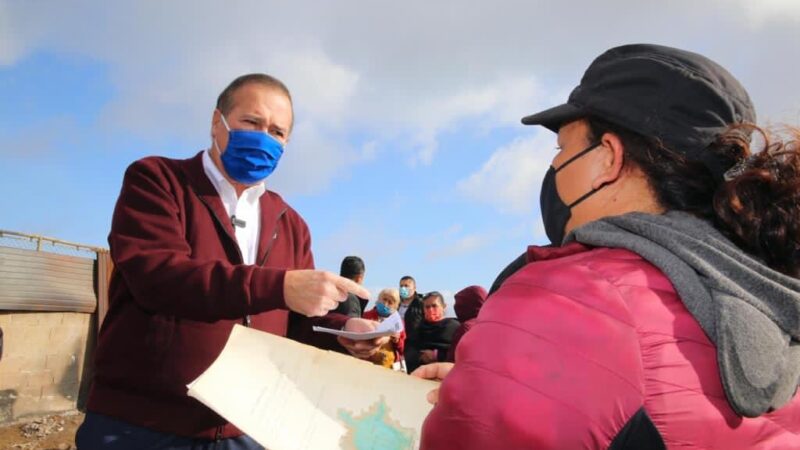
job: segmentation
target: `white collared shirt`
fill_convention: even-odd
[[[398,313],[400,314],[401,318],[405,318],[405,314],[408,309],[410,305],[410,301],[409,303],[404,305],[401,300],[400,306],[399,304],[398,309]]]
[[[255,264],[261,227],[260,206],[259,198],[267,191],[263,182],[247,188],[238,199],[233,185],[225,178],[210,156],[210,148],[202,156],[204,170],[207,176],[218,192],[228,216],[221,220],[232,220],[233,216],[245,222],[245,227],[234,226],[235,236],[245,264]]]

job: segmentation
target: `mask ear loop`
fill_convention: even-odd
[[[596,141],[591,144],[586,148],[575,155],[569,159],[560,166],[554,169],[556,173],[563,169],[574,161],[581,157],[585,154],[591,151],[598,146],[601,145],[601,141]]]
[[[564,168],[585,154],[593,150],[600,145],[602,142],[598,140],[591,144],[586,148],[575,155],[569,159],[555,170],[555,173],[557,173]],[[598,187],[591,190],[567,206],[570,210],[575,206],[576,206],[595,193],[599,190],[606,186],[610,182],[605,182]]]
[[[220,110],[220,117],[222,121],[223,124],[228,132],[230,132],[230,128],[224,115]]]
[[[610,183],[611,182],[605,182],[596,188],[591,190],[567,206],[570,210],[571,209],[575,206],[576,206],[589,197]]]
[[[230,128],[226,120],[224,114],[220,111],[222,110],[218,110],[220,113],[220,117],[223,124],[227,131],[230,133]],[[211,136],[215,147],[217,151],[221,156],[222,152],[217,142],[215,137]]]

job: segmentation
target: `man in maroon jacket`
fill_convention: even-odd
[[[127,170],[113,216],[109,245],[115,267],[109,287],[109,310],[101,330],[95,356],[95,371],[87,406],[87,418],[75,437],[79,448],[147,449],[254,449],[262,447],[212,411],[186,395],[186,385],[203,372],[220,353],[235,323],[286,336],[289,311],[331,327],[362,331],[372,328],[373,322],[330,313],[351,292],[366,299],[370,294],[356,283],[332,273],[314,270],[309,231],[304,219],[277,194],[266,189],[264,182],[278,163],[293,127],[293,111],[290,93],[281,81],[262,73],[238,77],[220,95],[211,120],[211,147],[184,161],[153,156],[134,162]],[[384,341],[356,342],[343,339],[338,341],[348,352],[361,357],[375,352]]]

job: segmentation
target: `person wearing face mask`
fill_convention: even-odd
[[[410,372],[423,364],[427,364],[439,361],[445,361],[455,333],[460,326],[459,321],[453,318],[444,317],[446,305],[442,294],[436,291],[432,291],[423,296],[424,319],[417,330],[415,346],[406,350],[406,363]]]
[[[541,188],[541,214],[552,246],[529,246],[521,264],[506,271],[472,327],[459,344],[457,363],[422,366],[416,376],[444,379],[439,390],[429,396],[436,404],[423,425],[421,450],[507,448],[568,449],[800,449],[800,226],[800,131],[775,140],[755,126],[756,114],[747,92],[729,72],[703,55],[659,45],[637,44],[611,48],[593,61],[565,104],[523,118],[523,124],[540,125],[558,134],[558,149]],[[751,142],[752,132],[762,136]]]
[[[267,182],[286,151],[293,126],[293,108],[290,93],[283,83],[267,74],[249,74],[237,78],[221,92],[211,118],[210,147],[189,159],[150,157],[137,161],[127,169],[114,213],[108,241],[114,266],[109,289],[109,308],[98,338],[85,420],[77,432],[76,443],[80,449],[261,449],[258,444],[204,405],[186,395],[188,385],[218,357],[235,323],[283,336],[288,335],[288,313],[304,318],[313,317],[325,326],[365,332],[374,328],[374,322],[330,313],[351,292],[366,299],[370,293],[353,281],[328,272],[315,271],[309,230],[302,217],[277,194],[267,188]],[[389,338],[360,342],[341,339],[339,344],[358,357],[370,356]]]
[[[424,310],[422,301],[423,297],[416,289],[416,280],[411,276],[407,275],[402,277],[399,282],[399,291],[401,302],[398,311],[404,322],[405,330],[407,334],[406,347],[406,353],[417,354],[417,333],[424,316]]]
[[[404,358],[404,346],[406,338],[405,329],[399,333],[392,335],[390,341],[383,345],[379,351],[368,359],[375,364],[395,370],[405,372],[406,368]],[[366,311],[363,315],[363,318],[379,322],[383,321],[396,311],[400,303],[400,298],[398,289],[385,289],[380,292],[374,308]]]

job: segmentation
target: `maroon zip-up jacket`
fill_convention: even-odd
[[[255,265],[244,265],[231,222],[215,189],[204,173],[201,152],[185,161],[151,156],[135,162],[127,170],[115,209],[109,239],[110,251],[115,266],[109,288],[109,309],[101,329],[95,356],[95,371],[87,405],[88,411],[106,415],[140,426],[177,435],[218,439],[240,435],[241,431],[188,395],[186,385],[202,373],[220,353],[234,324],[239,323],[279,335],[286,335],[288,315],[283,295],[285,270],[314,268],[309,231],[303,219],[274,192],[266,191],[261,198],[261,233]],[[330,315],[324,319],[327,326],[342,327],[347,318]]]

